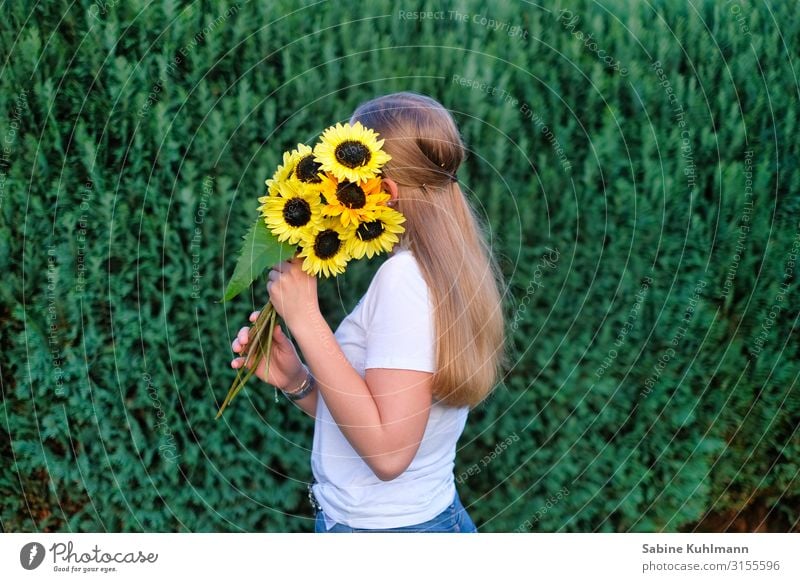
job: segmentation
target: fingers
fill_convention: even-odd
[[[277,270],[277,266],[276,269],[273,269],[269,271],[268,278],[269,281],[277,281],[281,273]]]
[[[232,350],[236,353],[241,353],[243,349],[247,344],[249,340],[249,327],[242,327],[238,333],[236,337],[232,343]]]
[[[250,322],[255,322],[258,317],[260,313],[260,311],[254,311],[250,314],[249,319]]]
[[[281,273],[287,272],[293,269],[297,269],[303,263],[304,259],[298,256],[295,256],[291,258],[281,262],[272,269],[278,272]]]
[[[232,350],[239,355],[243,352],[249,340],[249,327],[242,327],[232,343]],[[285,349],[285,346],[292,344],[280,325],[276,325],[273,332],[273,338],[276,343],[281,345],[281,349]],[[246,359],[244,356],[233,358],[230,363],[231,368],[235,369],[239,369],[246,365]],[[251,322],[257,318],[259,312],[253,312],[250,316]],[[252,365],[252,354],[250,354],[251,361],[247,363],[248,365]]]
[[[243,357],[237,357],[232,360],[230,365],[234,369],[239,369],[245,366],[245,358]]]

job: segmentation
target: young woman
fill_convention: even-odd
[[[298,258],[282,263],[270,272],[266,290],[302,353],[307,365],[302,364],[290,339],[276,326],[268,378],[261,361],[256,373],[263,380],[279,388],[315,420],[312,456],[313,484],[310,497],[317,510],[315,532],[405,531],[470,532],[478,531],[460,501],[454,482],[454,461],[457,442],[465,425],[468,412],[486,397],[495,384],[502,359],[504,335],[498,272],[481,229],[455,177],[466,152],[453,118],[445,108],[431,97],[405,92],[380,97],[360,105],[350,119],[378,132],[391,159],[383,168],[383,189],[392,196],[391,203],[406,216],[405,231],[391,256],[381,265],[361,301],[333,333],[319,311],[316,279],[302,272]],[[247,343],[249,328],[244,326],[231,346],[239,354]],[[230,364],[236,369],[246,364],[241,356]]]

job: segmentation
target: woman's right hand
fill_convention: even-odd
[[[299,358],[295,347],[283,331],[280,325],[276,325],[274,329],[269,369],[267,374],[265,357],[258,363],[254,374],[265,382],[284,390],[292,391],[302,383],[306,375],[306,370]],[[246,326],[241,328],[232,344],[232,350],[238,354],[242,354],[248,344],[250,327]],[[252,356],[246,364],[244,357],[236,357],[231,362],[231,368],[238,369],[245,365],[250,369],[254,363]],[[250,315],[250,321],[254,323],[260,312],[256,311]]]

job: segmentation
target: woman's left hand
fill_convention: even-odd
[[[301,270],[302,258],[294,258],[277,264],[269,273],[267,289],[271,302],[290,330],[307,320],[319,312],[317,289],[317,279]]]

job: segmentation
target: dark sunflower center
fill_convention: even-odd
[[[351,209],[358,209],[363,208],[366,203],[366,196],[364,191],[361,187],[354,183],[345,181],[340,184],[337,188],[336,196],[340,203]]]
[[[314,251],[317,257],[324,260],[332,257],[336,255],[340,248],[342,243],[337,232],[331,229],[327,229],[319,233],[316,238],[314,244]]]
[[[364,222],[358,226],[356,233],[360,240],[367,241],[377,238],[384,232],[384,226],[382,222],[378,220],[374,221]]]
[[[335,149],[335,157],[339,163],[349,168],[355,168],[368,164],[371,158],[371,154],[369,148],[361,142],[351,140],[347,140],[338,145]]]
[[[286,223],[293,227],[301,227],[305,225],[310,221],[311,215],[311,211],[309,203],[305,200],[301,198],[290,198],[285,204],[283,210],[283,216]]]
[[[297,177],[301,182],[308,183],[321,183],[321,178],[319,172],[321,165],[314,160],[313,154],[308,154],[301,159],[297,164],[295,171]]]

